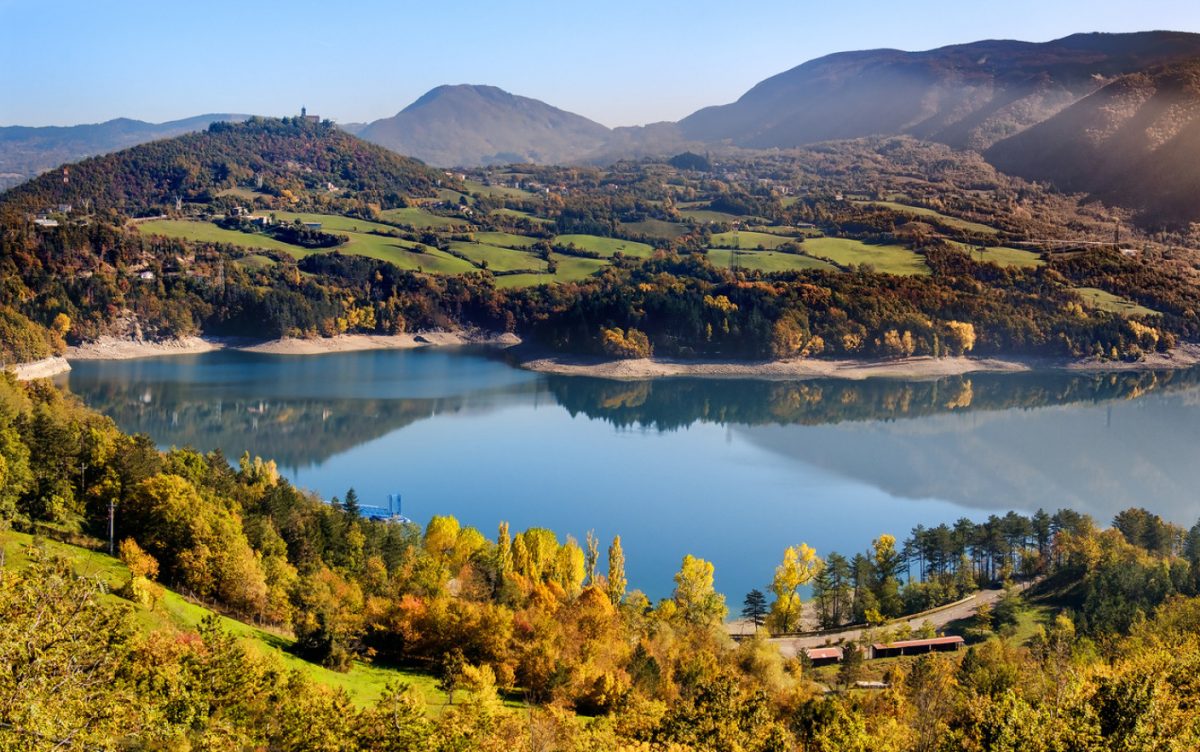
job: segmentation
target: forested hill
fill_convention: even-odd
[[[65,163],[158,139],[166,138],[202,130],[215,121],[244,121],[249,116],[223,113],[202,115],[163,123],[151,123],[129,118],[118,118],[101,123],[42,127],[12,126],[0,127],[0,187],[33,177],[43,171]]]
[[[1111,203],[1137,209],[1147,224],[1183,225],[1199,217],[1196,197],[1200,189],[1200,58],[1121,77],[1048,120],[996,145],[985,154],[1000,169],[1032,179],[1052,182],[1064,190],[1091,193]]]
[[[276,196],[305,192],[352,193],[360,199],[385,206],[398,205],[403,195],[432,195],[442,175],[415,160],[401,156],[336,129],[331,123],[291,118],[279,119],[253,118],[243,123],[213,123],[206,131],[144,144],[116,153],[90,159],[47,173],[2,195],[0,204],[30,213],[65,203],[97,210],[116,210],[133,216],[155,214],[178,198],[185,202],[209,202],[221,191],[254,183],[261,177],[261,192]]]

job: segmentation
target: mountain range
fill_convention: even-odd
[[[980,152],[1004,171],[1137,209],[1146,222],[1178,224],[1200,219],[1200,205],[1193,201],[1200,179],[1200,34],[1161,31],[1124,34],[1080,34],[1049,42],[984,41],[919,52],[886,49],[840,53],[819,58],[762,81],[733,103],[704,108],[674,123],[611,129],[584,117],[488,85],[438,86],[392,117],[344,127],[367,140],[433,165],[469,167],[509,162],[558,163],[607,162],[618,158],[669,154],[688,149],[788,149],[825,141],[881,135],[904,135]],[[203,127],[209,121],[239,116],[212,115],[157,125],[128,121],[61,129],[0,128],[0,172],[40,169],[80,156]]]

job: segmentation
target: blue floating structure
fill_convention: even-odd
[[[413,521],[402,515],[402,507],[401,494],[388,494],[388,503],[386,507],[378,506],[361,506],[360,509],[362,516],[373,519],[387,520],[402,523],[408,523]]]

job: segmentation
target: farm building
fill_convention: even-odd
[[[839,647],[827,647],[823,648],[805,648],[804,653],[814,667],[839,663],[843,660],[843,649]]]
[[[304,222],[303,224],[306,229],[313,230],[320,230],[323,224],[319,222]]]
[[[887,643],[876,643],[871,645],[868,658],[873,659],[919,654],[933,652],[949,652],[959,650],[964,643],[962,636],[947,636],[934,638],[910,640]]]

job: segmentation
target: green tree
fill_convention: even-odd
[[[754,624],[756,632],[765,622],[765,618],[768,607],[765,595],[759,589],[752,589],[746,596],[744,600],[741,616]]]

